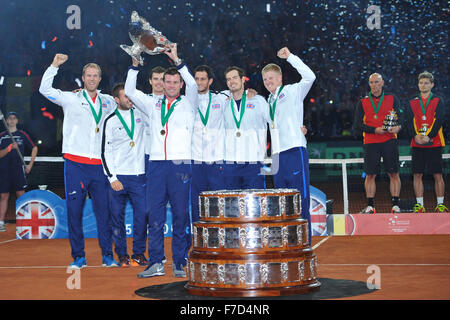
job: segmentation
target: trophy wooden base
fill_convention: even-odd
[[[289,287],[277,287],[258,289],[244,289],[222,288],[199,287],[193,286],[188,283],[185,286],[186,291],[191,294],[200,296],[221,297],[266,297],[285,296],[290,295],[311,293],[320,289],[321,284],[318,280],[313,283]]]

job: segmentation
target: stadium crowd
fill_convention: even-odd
[[[64,90],[72,90],[79,87],[80,67],[91,60],[102,66],[103,72],[100,87],[104,92],[110,92],[114,83],[124,80],[129,63],[129,56],[119,48],[119,44],[132,44],[127,34],[131,12],[135,10],[172,41],[177,42],[184,59],[191,68],[201,64],[211,65],[215,73],[214,90],[226,89],[223,73],[228,66],[235,65],[245,68],[249,80],[247,86],[254,88],[264,96],[269,95],[262,84],[261,67],[272,61],[283,64],[275,55],[276,49],[286,45],[297,53],[315,72],[317,79],[305,100],[306,119],[309,140],[354,139],[351,132],[353,112],[359,98],[368,92],[367,78],[373,71],[382,74],[386,82],[386,90],[395,93],[406,106],[408,99],[417,92],[417,75],[425,70],[435,74],[435,90],[442,96],[448,96],[448,8],[445,1],[373,1],[381,10],[379,30],[368,27],[367,1],[268,1],[257,3],[240,0],[193,0],[184,2],[159,0],[137,1],[90,0],[80,2],[81,29],[68,29],[67,21],[73,13],[66,11],[72,2],[45,0],[38,2],[12,0],[4,4],[2,14],[3,49],[0,53],[0,74],[6,78],[25,77],[36,78],[29,92],[23,95],[31,97],[31,118],[46,123],[43,127],[52,128],[52,120],[41,116],[43,106],[59,120],[63,117],[61,110],[41,98],[37,93],[37,84],[53,55],[58,52],[68,53],[70,61],[57,80],[56,86]],[[146,65],[145,72],[138,80],[139,87],[146,91],[150,91],[146,77],[152,65]],[[22,102],[17,96],[9,97],[4,86],[1,90],[5,104],[11,105]],[[284,76],[287,82],[298,81],[298,74],[287,67]],[[166,66],[171,63],[162,55],[148,60]],[[36,124],[27,123],[33,136],[39,131]],[[60,150],[47,150],[42,151],[57,154]]]

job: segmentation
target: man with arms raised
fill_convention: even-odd
[[[299,190],[301,197],[301,216],[308,221],[309,231],[309,241],[311,241],[310,199],[309,182],[309,159],[306,147],[307,142],[305,136],[306,130],[303,125],[304,106],[303,101],[310,89],[316,77],[313,71],[297,56],[291,53],[288,48],[284,47],[277,52],[277,56],[282,59],[286,59],[300,74],[302,78],[299,82],[283,86],[281,68],[277,65],[272,63],[265,66],[262,71],[262,75],[265,87],[271,93],[268,99],[270,118],[269,128],[271,133],[272,149],[272,165],[274,184],[276,188],[293,188]]]
[[[139,71],[137,61],[133,61],[133,66],[129,69],[125,85],[125,93],[132,101],[136,107],[147,113],[150,123],[150,144],[147,183],[149,210],[149,232],[148,236],[149,258],[148,267],[137,276],[143,278],[166,274],[163,263],[164,257],[164,226],[166,219],[166,206],[169,201],[171,205],[173,230],[172,237],[173,273],[175,277],[185,277],[186,254],[187,252],[186,229],[189,219],[189,195],[191,175],[191,142],[194,119],[193,106],[198,104],[197,84],[185,65],[178,57],[176,43],[165,52],[174,62],[177,67],[168,68],[164,74],[164,98],[160,101],[136,89],[136,79]],[[181,96],[180,91],[183,85],[183,79],[186,83],[186,96]]]
[[[68,56],[64,54],[56,54],[52,63],[44,73],[39,90],[42,95],[52,102],[62,107],[64,112],[62,153],[65,161],[65,185],[68,219],[69,237],[72,249],[72,256],[74,260],[70,267],[75,268],[81,268],[87,265],[85,257],[83,228],[82,223],[84,204],[88,191],[92,199],[93,208],[96,218],[99,244],[102,250],[102,266],[117,266],[117,262],[113,260],[110,219],[107,195],[108,181],[103,171],[101,159],[101,138],[104,119],[115,110],[116,104],[113,97],[100,93],[98,87],[101,80],[101,69],[96,63],[90,63],[84,66],[82,73],[82,79],[84,83],[84,89],[77,92],[65,92],[52,87],[53,80],[62,64],[68,60]]]

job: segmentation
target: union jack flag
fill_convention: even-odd
[[[52,208],[42,202],[34,200],[36,201],[29,201],[19,208],[16,213],[16,237],[22,239],[47,239],[51,237],[55,231],[55,215]]]
[[[325,235],[326,233],[326,207],[321,204],[320,202],[313,198],[310,199],[311,203],[311,227],[313,235]]]

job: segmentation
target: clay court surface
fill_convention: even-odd
[[[373,273],[374,268],[378,267],[380,272],[380,289],[366,294],[344,298],[346,300],[450,300],[450,235],[400,235],[396,236],[347,236],[313,237],[313,247],[318,259],[318,278],[346,279],[366,282]],[[166,238],[166,275],[147,279],[138,279],[136,275],[144,267],[114,268],[101,268],[101,254],[96,239],[86,239],[86,255],[88,266],[79,272],[79,288],[68,289],[75,274],[66,268],[72,260],[70,254],[69,239],[36,240],[15,240],[15,224],[7,224],[7,231],[0,233],[0,300],[149,300],[135,295],[135,290],[154,285],[183,280],[172,276],[170,238]],[[132,239],[127,240],[130,248]]]

